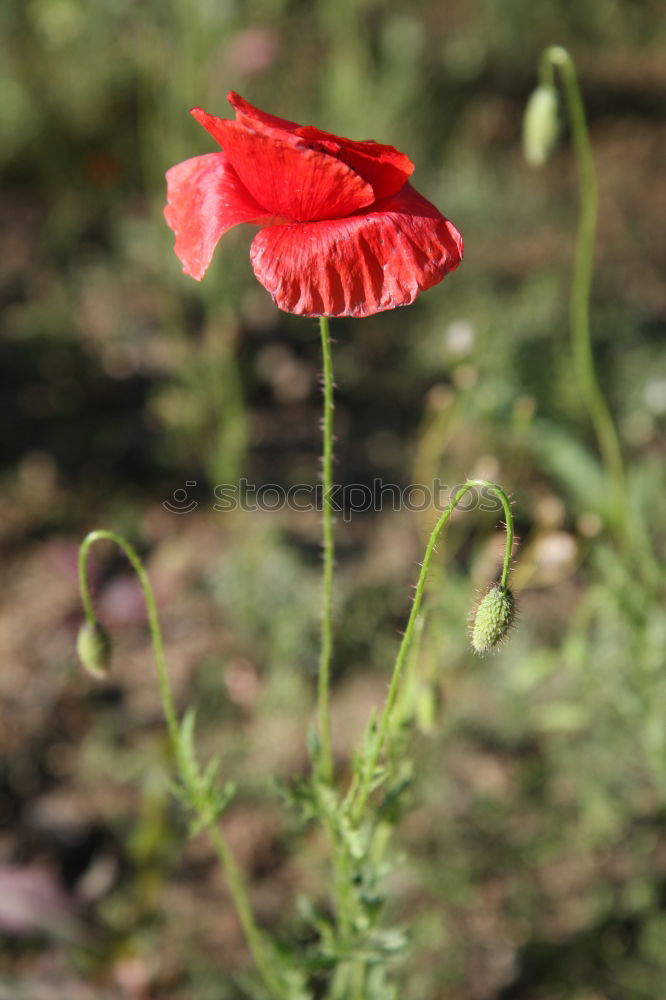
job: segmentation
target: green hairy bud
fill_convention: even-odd
[[[77,637],[76,648],[81,663],[87,672],[96,678],[105,678],[109,672],[111,653],[111,641],[107,631],[98,623],[91,624],[87,622],[81,626]]]
[[[514,621],[515,609],[515,601],[512,593],[509,589],[496,584],[491,587],[480,602],[471,620],[470,635],[471,645],[476,653],[483,654],[497,647],[506,637]]]
[[[538,167],[543,165],[548,159],[555,145],[559,131],[558,110],[558,96],[556,88],[552,85],[543,85],[537,87],[532,93],[527,104],[523,120],[523,150],[526,161],[531,166]]]

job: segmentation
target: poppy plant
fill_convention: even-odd
[[[218,118],[196,107],[191,113],[217,141],[222,151],[195,157],[172,167],[167,173],[166,219],[176,236],[175,249],[185,272],[199,281],[205,274],[219,239],[228,229],[245,222],[261,227],[251,245],[250,258],[255,275],[282,311],[319,318],[323,365],[322,473],[323,501],[323,563],[320,652],[317,691],[319,736],[316,772],[325,783],[333,779],[333,764],[329,704],[329,689],[333,642],[333,369],[328,317],[347,316],[364,317],[413,302],[420,292],[431,287],[459,265],[463,251],[462,237],[454,226],[407,182],[415,167],[406,156],[391,146],[337,137],[312,126],[304,126],[264,113],[231,91],[227,98],[236,112],[235,120]]]
[[[187,274],[200,281],[209,266],[216,244],[226,231],[243,222],[262,227],[252,242],[250,257],[254,273],[282,311],[309,316],[365,316],[412,303],[420,292],[431,287],[460,264],[464,246],[457,228],[407,182],[415,165],[395,148],[372,141],[354,141],[266,114],[231,92],[228,97],[237,119],[221,119],[195,107],[191,113],[219,144],[223,151],[190,158],[168,170],[166,220],[176,235],[175,250]]]

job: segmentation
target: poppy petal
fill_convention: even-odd
[[[398,192],[414,171],[414,165],[408,157],[391,146],[378,143],[372,140],[358,141],[340,137],[312,126],[302,126],[262,111],[254,107],[234,92],[230,92],[227,99],[236,112],[236,121],[270,137],[294,141],[304,139],[316,149],[344,162],[372,185],[377,200],[387,197]]]
[[[317,142],[319,148],[347,164],[372,185],[377,201],[399,192],[414,170],[414,165],[408,157],[391,146],[381,144],[372,140],[356,141],[332,135],[311,126],[305,126],[298,129],[298,135],[307,140]]]
[[[242,184],[223,153],[214,153],[193,158],[180,163],[167,171],[167,205],[163,211],[167,222],[176,235],[175,252],[183,264],[183,271],[199,281],[208,267],[217,243],[224,232],[236,225],[245,222],[260,222],[267,218],[267,213],[252,197]]]
[[[280,138],[257,131],[240,122],[219,118],[196,108],[191,112],[222,147],[228,159],[247,189],[265,208],[268,214],[299,222],[343,217],[371,204],[376,199],[372,186],[350,167],[329,155],[311,148],[301,139],[294,141],[292,137]]]
[[[303,225],[272,225],[260,231],[253,240],[250,255],[255,275],[282,310],[303,315],[351,316],[362,317],[399,306],[411,304],[420,292],[432,286],[457,267],[462,258],[463,242],[457,228],[407,183],[399,193],[373,206],[370,212],[339,220],[315,222]]]

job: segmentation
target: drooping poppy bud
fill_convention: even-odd
[[[81,627],[77,636],[76,649],[81,663],[87,672],[97,679],[105,678],[109,672],[112,647],[110,636],[104,627],[97,622],[93,623],[86,622]]]
[[[547,161],[556,143],[559,131],[558,108],[558,96],[556,88],[550,84],[544,84],[537,87],[531,94],[526,107],[523,120],[523,150],[526,161],[531,166],[540,167]]]
[[[511,590],[496,584],[490,588],[478,605],[470,623],[470,640],[475,653],[484,654],[497,647],[506,637],[513,623],[515,614],[515,601]]]

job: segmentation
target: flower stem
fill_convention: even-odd
[[[595,432],[601,457],[612,485],[613,495],[613,526],[619,536],[626,536],[628,525],[629,496],[621,450],[616,428],[596,375],[590,332],[590,296],[594,262],[594,249],[598,212],[598,190],[596,170],[587,125],[584,105],[573,60],[565,48],[552,45],[542,53],[539,70],[540,83],[554,85],[555,69],[559,69],[563,82],[568,116],[579,175],[580,212],[575,250],[574,267],[570,304],[570,326],[573,358],[576,377]]]
[[[334,389],[330,334],[328,319],[323,316],[319,317],[323,365],[323,445],[322,449],[323,569],[321,608],[321,631],[318,686],[319,759],[317,764],[319,776],[325,781],[330,782],[333,770],[332,759],[329,700],[330,694],[330,669],[333,646],[332,604],[333,594],[334,542],[332,495],[333,479],[333,429]]]
[[[392,676],[385,704],[376,729],[376,733],[369,752],[365,759],[358,784],[353,789],[352,817],[358,823],[371,791],[375,771],[386,742],[403,670],[413,640],[420,611],[432,558],[439,538],[457,505],[469,491],[476,487],[481,487],[491,491],[500,501],[504,512],[506,541],[500,586],[506,588],[510,572],[514,535],[513,517],[509,499],[501,486],[482,480],[469,480],[456,491],[438,520],[429,538],[416,587],[410,614],[394,665]]]
[[[138,578],[143,591],[162,705],[167,727],[171,749],[180,776],[185,782],[187,775],[183,761],[179,724],[165,658],[162,634],[153,589],[143,564],[133,547],[119,534],[107,530],[96,530],[87,535],[80,547],[78,565],[81,596],[86,620],[91,627],[97,623],[89,585],[88,563],[89,551],[94,543],[105,539],[117,545],[127,557]],[[206,823],[207,831],[224,872],[237,915],[256,966],[266,986],[273,996],[279,1000],[288,1000],[288,992],[275,971],[268,943],[255,921],[243,876],[232,855],[221,828]],[[205,814],[199,813],[198,819],[206,820]],[[191,805],[196,810],[196,802]]]

